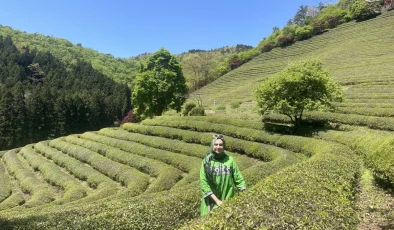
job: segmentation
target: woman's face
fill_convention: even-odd
[[[223,152],[224,151],[223,140],[219,139],[217,139],[214,144],[213,147],[214,152],[217,154],[219,154]]]

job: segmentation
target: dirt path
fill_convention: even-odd
[[[371,171],[365,169],[362,175],[360,186],[360,195],[358,203],[358,206],[361,212],[361,220],[359,230],[394,230],[394,198],[393,194],[390,194],[379,187],[375,186],[373,177]]]

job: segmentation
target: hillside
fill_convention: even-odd
[[[71,229],[227,229],[394,229],[394,223],[394,141],[393,96],[394,80],[393,70],[394,10],[368,21],[347,23],[309,40],[297,43],[289,47],[265,53],[196,92],[213,112],[213,116],[197,117],[164,116],[145,120],[140,124],[127,123],[121,128],[105,128],[98,131],[72,135],[28,145],[22,148],[0,152],[0,226],[6,229],[40,229],[44,228]],[[306,117],[332,122],[326,126],[312,131],[304,136],[290,135],[270,132],[257,114],[252,111],[254,86],[275,72],[281,71],[288,62],[308,57],[319,57],[324,61],[326,69],[341,85],[345,91],[345,99],[336,113],[322,112],[308,113]],[[198,180],[201,161],[207,152],[212,133],[223,133],[226,137],[228,154],[232,155],[240,168],[248,186],[245,192],[238,194],[209,216],[199,219],[200,193]],[[287,119],[277,115],[270,115],[267,120],[286,123]],[[229,108],[233,102],[242,102],[239,108]]]
[[[138,61],[132,59],[116,58],[110,54],[103,54],[89,48],[84,48],[81,43],[74,44],[69,41],[68,40],[44,35],[36,33],[32,34],[13,29],[10,27],[0,25],[0,35],[5,37],[10,36],[18,48],[28,46],[31,50],[36,49],[43,52],[50,51],[52,55],[61,60],[67,65],[72,66],[76,64],[80,60],[91,63],[94,68],[103,74],[118,82],[125,83],[132,87],[132,82],[139,67]]]

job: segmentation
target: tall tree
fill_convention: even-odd
[[[296,14],[293,19],[293,23],[299,26],[301,26],[305,25],[305,20],[307,15],[308,7],[309,6],[301,5],[298,10]]]
[[[171,55],[170,52],[163,48],[162,48],[151,56],[150,56],[142,72],[137,75],[133,92],[133,104],[138,115],[144,117],[151,117],[156,115],[160,115],[165,111],[169,109],[174,109],[179,112],[183,103],[185,102],[187,94],[187,89],[181,66],[179,62],[174,55]]]

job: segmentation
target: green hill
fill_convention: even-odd
[[[200,229],[394,229],[394,175],[393,100],[393,58],[394,10],[369,21],[347,23],[309,40],[297,43],[289,47],[265,53],[196,92],[212,110],[214,116],[196,117],[164,116],[146,120],[139,124],[126,123],[122,128],[106,128],[98,131],[72,135],[38,143],[0,153],[0,226],[5,229],[173,229],[177,228]],[[307,117],[331,122],[330,126],[301,136],[281,134],[268,131],[258,115],[253,115],[250,107],[254,105],[253,88],[261,81],[281,70],[289,61],[318,56],[324,61],[326,69],[341,85],[345,91],[345,99],[336,113],[321,112],[307,113]],[[240,168],[248,186],[246,191],[237,195],[207,217],[199,218],[200,195],[198,179],[201,161],[207,152],[212,133],[221,133],[226,136],[228,153],[233,156]],[[271,115],[265,119],[282,122],[289,122],[280,115]],[[229,108],[235,102],[242,102],[239,108]],[[212,107],[214,99],[218,105]]]
[[[40,51],[50,51],[52,55],[61,60],[67,65],[71,66],[76,64],[78,60],[81,60],[92,64],[93,68],[94,68],[107,76],[118,82],[125,83],[132,87],[132,82],[139,67],[138,61],[132,59],[116,58],[110,54],[103,54],[89,48],[83,48],[81,43],[74,44],[65,39],[42,35],[37,33],[31,34],[10,28],[9,26],[0,26],[0,34],[4,37],[10,36],[17,47],[21,48],[27,45],[31,50],[36,49]]]

